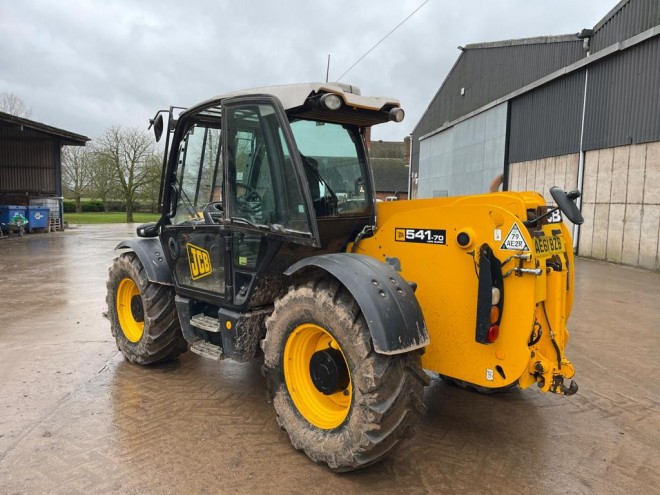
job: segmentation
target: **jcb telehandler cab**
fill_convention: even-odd
[[[428,370],[460,385],[486,391],[536,384],[543,392],[574,394],[573,369],[563,352],[569,336],[565,325],[573,302],[573,258],[571,238],[558,210],[548,208],[539,193],[499,193],[462,197],[376,203],[372,175],[365,146],[365,132],[370,126],[404,118],[397,99],[360,96],[358,88],[337,84],[302,84],[245,91],[214,98],[177,114],[175,107],[154,119],[157,138],[165,131],[167,152],[162,176],[162,217],[157,223],[138,227],[138,237],[118,244],[122,252],[110,269],[107,300],[113,335],[127,360],[141,364],[161,363],[189,349],[207,358],[247,361],[264,352],[264,370],[278,420],[298,450],[338,471],[356,470],[382,459],[400,442],[424,409],[422,398]],[[553,198],[574,224],[582,222],[572,200],[580,193],[552,189]]]

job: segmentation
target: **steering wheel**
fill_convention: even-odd
[[[206,224],[215,224],[220,223],[220,221],[223,217],[223,209],[222,202],[211,202],[206,205],[203,210],[203,214]]]
[[[262,198],[255,188],[245,184],[237,184],[237,188],[241,188],[245,189],[245,194],[238,196],[238,194],[236,199],[238,207],[249,213],[257,213],[261,212],[263,204],[262,203]]]

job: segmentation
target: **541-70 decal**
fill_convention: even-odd
[[[428,229],[406,228],[395,228],[395,241],[400,242],[408,242],[433,244],[446,245],[446,230],[442,229]]]

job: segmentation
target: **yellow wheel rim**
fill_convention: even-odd
[[[129,278],[123,278],[119,284],[116,295],[116,306],[119,323],[123,333],[129,341],[135,343],[139,341],[142,337],[144,329],[144,319],[142,302],[139,290],[137,286],[133,280]]]
[[[352,398],[352,382],[344,354],[339,345],[332,335],[318,325],[307,323],[296,327],[290,335],[284,348],[284,375],[287,388],[296,407],[302,416],[313,425],[321,429],[332,429],[341,425],[349,414]],[[321,392],[314,383],[310,366],[313,356],[320,351],[332,350],[345,367],[347,386],[327,395]]]

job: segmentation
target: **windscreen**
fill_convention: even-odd
[[[346,214],[359,214],[367,211],[370,196],[367,192],[367,183],[365,173],[366,168],[360,153],[362,147],[360,134],[355,127],[332,123],[303,120],[291,121],[291,126],[303,163],[315,208],[318,217]]]

